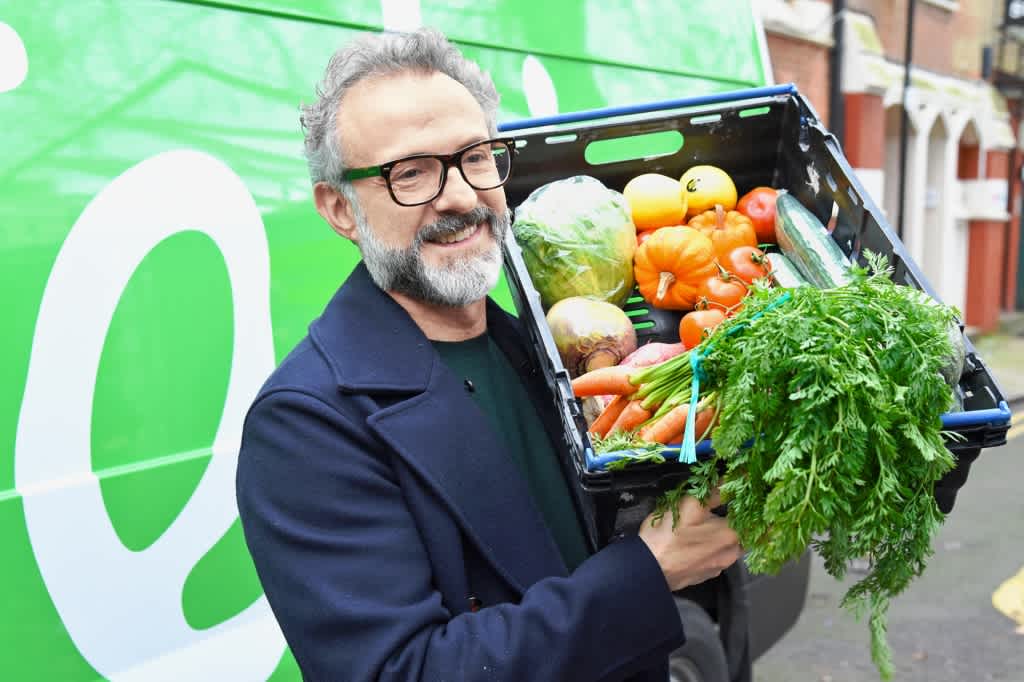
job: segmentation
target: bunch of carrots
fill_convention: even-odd
[[[634,434],[643,442],[669,444],[679,440],[684,432],[690,408],[693,373],[689,350],[658,364],[648,367],[613,366],[593,370],[576,378],[571,383],[576,397],[614,396],[590,426],[588,432],[603,438],[619,432]],[[712,391],[701,397],[697,405],[695,432],[697,442],[706,437],[713,425],[719,409],[717,392]]]

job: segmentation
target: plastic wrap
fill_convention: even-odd
[[[545,184],[531,193],[516,210],[513,232],[521,248],[528,272],[546,310],[559,301],[574,296],[582,296],[623,306],[634,288],[633,259],[636,248],[636,230],[631,218],[628,202],[621,193],[610,189],[594,177],[579,175]]]

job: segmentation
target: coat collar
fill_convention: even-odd
[[[405,310],[373,282],[364,263],[360,261],[344,284],[332,298],[321,316],[310,325],[310,337],[325,358],[339,387],[344,391],[374,393],[416,393],[425,391],[438,358],[431,343]],[[510,318],[492,299],[487,298],[487,326],[496,341],[519,373],[525,373],[530,363],[528,352],[521,342],[522,332],[517,322]],[[352,329],[359,330],[355,335],[347,332]]]
[[[426,389],[435,359],[435,353],[429,341],[405,310],[373,282],[364,263],[360,262],[329,302],[322,315],[310,325],[310,337],[326,360],[339,387],[350,392],[391,393],[421,392]]]
[[[371,415],[367,422],[439,495],[484,555],[513,588],[521,592],[544,576],[565,574],[565,565],[522,476],[486,418],[465,391],[460,380],[442,362],[428,339],[403,308],[373,283],[364,265],[360,263],[310,328],[310,336],[328,364],[341,391],[381,395],[406,396]],[[487,298],[487,324],[492,337],[524,379],[529,375],[530,360],[517,322]],[[438,429],[438,424],[450,424],[455,428]]]

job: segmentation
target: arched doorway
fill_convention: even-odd
[[[959,188],[950,169],[951,157],[957,150],[950,147],[949,132],[944,117],[938,116],[928,134],[924,180],[922,220],[917,233],[921,240],[919,266],[943,302],[963,308],[965,296],[966,247],[964,230],[957,234],[954,216],[954,207],[959,205]]]

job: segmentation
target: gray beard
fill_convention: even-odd
[[[355,216],[361,254],[373,281],[383,290],[396,292],[426,303],[450,307],[461,307],[483,299],[497,283],[502,265],[501,244],[510,222],[508,214],[500,216],[487,207],[478,207],[462,215],[444,217],[420,229],[409,248],[392,248],[378,240],[361,210],[356,206]],[[482,252],[448,257],[439,267],[431,266],[424,262],[421,253],[422,243],[485,222],[495,241]]]

